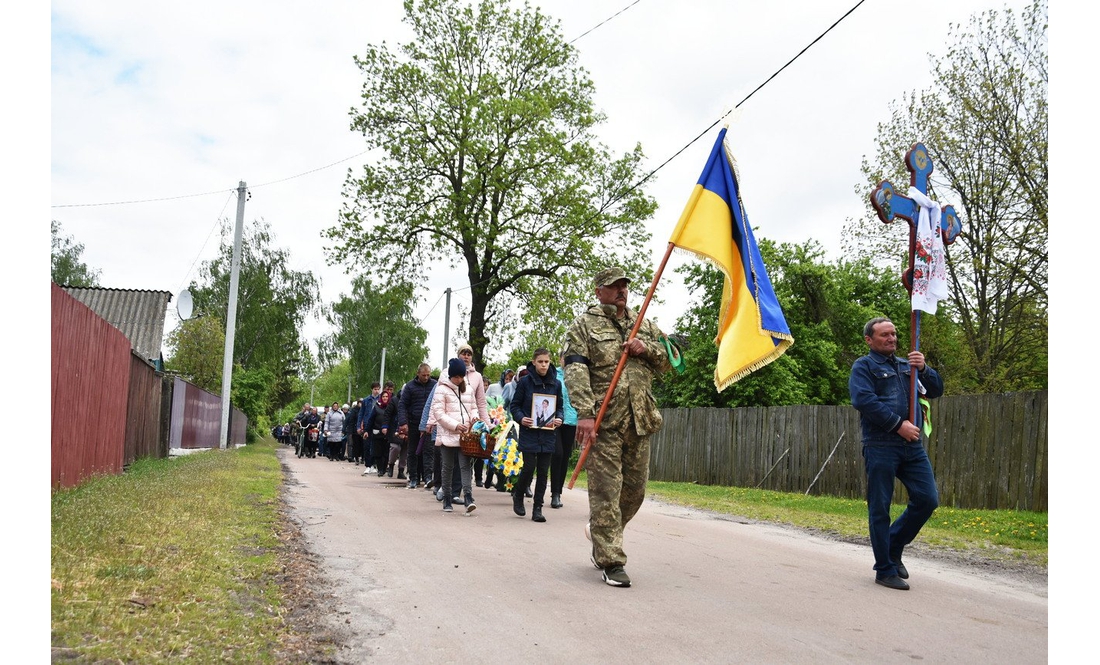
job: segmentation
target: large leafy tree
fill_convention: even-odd
[[[925,91],[913,92],[891,105],[891,120],[878,125],[877,152],[862,165],[867,181],[856,189],[864,198],[882,178],[901,185],[909,181],[901,157],[918,140],[927,146],[935,163],[930,185],[933,199],[957,205],[963,218],[963,233],[948,250],[951,297],[941,315],[953,321],[962,336],[957,351],[964,364],[960,378],[974,391],[992,392],[1045,388],[1047,361],[1047,8],[1045,0],[1039,0],[1018,16],[1010,10],[990,11],[972,17],[968,25],[952,27],[946,55],[931,57],[934,85]],[[851,224],[845,235],[847,253],[900,267],[906,245],[907,226],[902,222],[886,228],[869,212]]]
[[[350,373],[355,395],[360,397],[368,393],[372,382],[378,380],[381,370],[382,352],[385,348],[385,378],[400,386],[415,375],[417,367],[429,354],[425,345],[427,334],[414,317],[412,307],[415,301],[413,284],[399,281],[392,284],[373,284],[365,274],[353,279],[351,295],[342,295],[327,314],[335,332],[321,341],[321,364],[328,371],[342,363],[351,363],[343,375],[345,383]]]
[[[78,287],[94,287],[99,285],[100,270],[91,268],[82,261],[81,256],[84,250],[84,245],[75,241],[72,236],[62,235],[61,223],[56,220],[51,220],[51,279],[55,284]]]
[[[352,127],[380,157],[347,179],[341,222],[324,233],[335,242],[329,260],[369,266],[373,270],[421,274],[426,266],[441,263],[464,268],[471,291],[467,336],[479,365],[490,338],[519,326],[538,327],[570,319],[579,304],[591,299],[587,281],[596,268],[618,261],[642,279],[648,267],[644,247],[649,235],[641,223],[655,211],[655,202],[637,187],[643,155],[640,146],[618,157],[594,138],[593,129],[605,119],[592,105],[594,86],[577,62],[576,50],[563,39],[558,23],[532,7],[512,8],[506,0],[480,0],[475,6],[458,0],[405,0],[405,13],[416,39],[393,50],[385,44],[370,46],[364,56],[355,60],[365,78],[361,107],[352,109]],[[513,304],[529,313],[519,320],[506,318]]]
[[[276,247],[268,225],[260,220],[246,227],[243,235],[238,290],[236,328],[234,340],[234,364],[254,379],[268,375],[257,371],[263,368],[271,377],[268,396],[250,398],[250,404],[263,406],[270,413],[294,399],[298,387],[293,379],[303,368],[310,353],[300,334],[303,322],[318,306],[318,282],[311,272],[290,270],[290,250]],[[190,284],[197,314],[224,321],[227,314],[232,255],[231,227],[227,222],[222,229],[222,241],[218,256],[202,265],[199,279]],[[248,412],[241,406],[251,420],[262,414]]]

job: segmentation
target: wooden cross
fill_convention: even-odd
[[[890,223],[899,217],[909,222],[909,265],[902,279],[907,291],[912,294],[912,274],[914,266],[917,222],[919,214],[919,207],[913,199],[898,193],[889,181],[883,180],[871,193],[870,200],[880,220],[884,223]],[[923,143],[915,143],[905,155],[905,163],[910,175],[910,185],[926,195],[928,191],[928,179],[933,170],[933,164]],[[961,222],[953,206],[948,205],[941,208],[941,228],[943,242],[945,246],[953,243],[961,231]]]
[[[913,199],[898,193],[890,182],[884,180],[871,192],[870,201],[882,223],[889,223],[899,217],[909,222],[909,243],[908,266],[902,279],[908,293],[912,296],[918,222],[920,207]],[[933,171],[933,164],[926,147],[921,143],[915,143],[905,155],[906,168],[910,173],[910,186],[927,195],[929,177]],[[952,205],[941,207],[941,237],[945,246],[953,243],[961,231],[961,221]],[[920,310],[911,310],[911,349],[919,352],[920,320]],[[916,373],[911,371],[910,422],[916,423],[917,400]]]

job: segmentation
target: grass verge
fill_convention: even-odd
[[[273,663],[286,632],[279,583],[278,493],[282,478],[273,442],[268,441],[233,450],[206,452],[168,460],[139,460],[123,475],[95,478],[76,488],[52,494],[51,585],[52,646],[66,656],[117,662],[179,661]]]
[[[778,523],[822,532],[850,541],[867,541],[867,510],[865,502],[861,500],[743,488],[651,481],[647,485],[648,495],[667,502],[755,520]],[[915,542],[933,549],[983,557],[995,561],[1047,568],[1047,513],[999,510],[968,510],[940,506],[925,526]],[[893,505],[891,513],[896,518],[904,509],[904,505]]]

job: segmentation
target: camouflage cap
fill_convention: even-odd
[[[631,281],[626,275],[624,271],[621,267],[615,266],[599,271],[594,278],[594,287],[608,286],[620,280],[625,279],[628,283]]]

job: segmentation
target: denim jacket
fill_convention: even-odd
[[[853,364],[849,380],[849,388],[852,405],[859,411],[863,445],[902,445],[909,443],[896,433],[903,421],[909,419],[910,379],[910,367],[907,359],[887,356],[871,351],[866,355],[861,357]],[[937,372],[926,365],[924,370],[918,373],[918,388],[923,385],[925,398],[937,398],[943,394],[943,382]],[[918,408],[915,425],[920,429],[923,424],[923,415]]]

